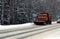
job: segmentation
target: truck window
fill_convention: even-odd
[[[37,18],[46,18],[48,16],[41,14],[37,16],[39,17]]]

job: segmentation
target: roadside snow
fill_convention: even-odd
[[[24,26],[24,28],[28,27],[32,27],[30,26],[34,23],[24,23],[26,24],[22,24],[12,25],[0,25],[0,30],[10,29],[17,28],[23,28]]]
[[[31,26],[35,23],[24,23],[26,24],[22,24],[12,25],[0,25],[0,30],[11,29],[18,28],[22,28],[20,29],[28,27],[33,27]],[[52,22],[52,24],[56,23],[57,22]]]

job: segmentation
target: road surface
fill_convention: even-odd
[[[24,25],[27,27],[18,27],[16,28],[17,27],[13,28],[8,29],[10,28],[6,29],[0,29],[0,39],[50,39],[51,37],[51,39],[56,37],[60,37],[60,33],[59,35],[60,31],[60,24],[54,23],[51,25],[33,25],[35,24]]]

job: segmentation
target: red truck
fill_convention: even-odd
[[[52,22],[52,15],[48,13],[45,12],[43,13],[38,14],[35,21],[34,20],[34,24],[38,25],[41,24],[51,24]]]

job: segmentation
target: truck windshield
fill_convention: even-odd
[[[38,15],[38,18],[46,18],[48,16],[44,15]]]

